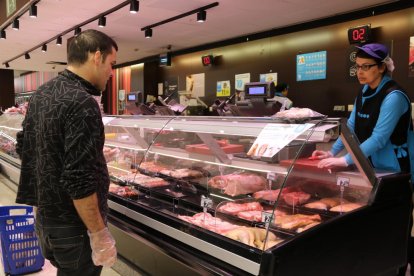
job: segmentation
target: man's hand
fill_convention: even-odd
[[[97,232],[92,233],[88,230],[88,234],[90,238],[90,243],[92,251],[92,258],[93,262],[96,266],[100,266],[111,267],[116,262],[117,256],[117,251],[115,245],[115,241],[112,236],[107,227],[106,227],[101,230]]]

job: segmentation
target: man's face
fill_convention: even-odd
[[[99,51],[95,53],[96,63],[95,61],[96,69],[96,79],[95,83],[96,87],[102,91],[104,91],[106,87],[107,82],[112,74],[112,68],[116,63],[117,51],[113,48],[112,47],[112,52],[106,56],[105,60],[103,60],[103,56],[102,55]]]

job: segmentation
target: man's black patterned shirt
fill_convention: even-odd
[[[16,202],[37,206],[40,218],[46,221],[61,224],[83,224],[73,204],[73,200],[86,197],[96,192],[98,197],[101,212],[106,222],[107,199],[109,184],[108,172],[103,152],[104,138],[104,129],[99,107],[92,95],[101,95],[99,91],[90,83],[68,70],[66,70],[58,76],[40,87],[31,97],[27,113],[22,125],[23,131],[18,134],[17,150],[21,158],[21,173]]]

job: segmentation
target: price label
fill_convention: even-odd
[[[273,172],[268,172],[267,175],[267,179],[270,180],[275,181],[277,177],[277,175]]]
[[[201,205],[203,208],[204,209],[211,208],[213,205],[212,199],[204,196],[205,195],[202,195],[201,200]]]
[[[350,179],[348,178],[342,177],[338,177],[337,180],[337,185],[343,187],[348,187],[350,183]]]
[[[264,222],[267,228],[269,226],[272,221],[272,213],[266,212],[262,212],[262,222]]]

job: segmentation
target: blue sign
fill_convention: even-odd
[[[297,81],[306,81],[311,80],[326,79],[326,71],[327,51],[320,51],[311,53],[297,55]]]

